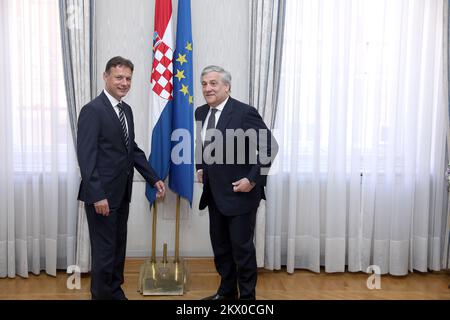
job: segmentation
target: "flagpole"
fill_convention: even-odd
[[[151,134],[151,150],[148,162],[162,182],[167,178],[172,166],[171,157],[173,143],[171,139],[174,121],[173,117],[175,102],[173,85],[174,81],[173,66],[177,58],[181,64],[187,62],[181,58],[186,56],[191,61],[192,54],[182,53],[182,57],[174,57],[175,44],[172,29],[172,0],[155,0],[155,13],[153,39],[153,57],[151,77],[151,88],[152,110],[150,120],[152,129]],[[146,193],[149,202],[153,203],[152,246],[151,258],[149,263],[145,263],[141,269],[140,288],[143,295],[182,295],[186,277],[183,266],[179,262],[179,230],[177,230],[176,256],[175,263],[167,261],[167,244],[163,243],[163,255],[162,259],[156,257],[156,241],[157,207],[155,196],[155,190],[147,184]],[[187,47],[186,51],[192,51],[192,41],[190,37],[182,47]],[[189,82],[188,89],[189,97],[185,97],[192,103],[193,95],[192,86]],[[181,76],[185,69],[179,67],[177,73],[181,80],[189,75]],[[171,180],[178,181],[185,180],[170,176],[169,185]],[[179,228],[179,204],[178,202],[177,228]],[[190,119],[183,114],[182,119]],[[183,4],[185,0],[181,0],[179,4]],[[176,129],[180,127],[176,121]],[[180,13],[179,17],[184,16]]]
[[[176,213],[176,225],[175,244],[175,259],[174,261],[175,263],[179,263],[179,237],[180,219],[180,197],[178,194],[177,198]]]
[[[152,240],[151,257],[151,261],[152,263],[156,263],[156,234],[157,214],[157,202],[155,198],[155,201],[153,205],[153,212],[152,231]]]

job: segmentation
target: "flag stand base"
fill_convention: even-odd
[[[138,291],[143,295],[183,295],[186,282],[186,274],[185,261],[179,258],[179,262],[169,261],[163,258],[157,258],[155,263],[149,259],[141,266],[138,287]]]

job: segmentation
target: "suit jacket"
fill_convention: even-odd
[[[110,208],[119,205],[123,199],[130,202],[131,198],[134,167],[138,170],[148,183],[154,185],[159,179],[154,171],[149,165],[144,153],[135,142],[134,126],[132,110],[130,106],[123,102],[124,113],[128,124],[129,142],[129,148],[127,149],[121,125],[118,117],[106,95],[103,91],[101,94],[82,108],[78,119],[77,154],[82,179],[79,190],[78,199],[83,201],[88,205],[107,198]]]
[[[255,108],[230,97],[224,107],[215,128],[222,133],[224,143],[221,158],[218,153],[213,155],[222,159],[212,164],[207,164],[203,155],[204,147],[201,140],[201,130],[210,108],[207,104],[196,108],[195,115],[197,123],[196,148],[197,170],[203,169],[203,191],[200,201],[200,209],[204,209],[208,204],[208,199],[212,196],[220,212],[226,215],[238,215],[250,212],[258,207],[260,201],[264,196],[264,187],[266,183],[266,175],[261,175],[261,169],[270,167],[271,162],[263,161],[259,155],[264,154],[273,160],[277,152],[278,146],[270,131],[265,124]],[[263,139],[258,135],[250,135],[245,137],[243,147],[239,148],[238,138],[226,139],[226,129],[241,130],[255,129],[258,134],[258,129],[265,129],[266,135]],[[232,183],[245,177],[256,184],[253,189],[247,193],[233,191]]]

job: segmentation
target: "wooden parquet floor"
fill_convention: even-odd
[[[422,273],[416,272],[400,277],[381,275],[381,289],[369,290],[366,285],[368,274],[362,273],[339,273],[331,274],[323,272],[319,274],[304,270],[298,270],[292,274],[288,274],[285,270],[275,271],[260,269],[258,274],[257,295],[257,300],[395,300],[450,300],[450,275],[449,271]],[[39,275],[30,275],[28,279],[17,277],[13,279],[8,278],[0,279],[0,300],[86,300],[90,299],[89,287],[90,281],[88,274],[83,274],[81,281],[81,290],[68,290],[66,285],[68,274],[63,271],[59,271],[56,277],[48,276],[44,272]],[[187,279],[185,293],[181,296],[144,296],[139,293],[137,287],[140,267],[143,263],[144,259],[127,259],[125,270],[125,281],[123,288],[129,300],[175,300],[198,300],[215,292],[219,283],[219,277],[215,270],[212,259],[208,258],[190,258],[186,260]]]

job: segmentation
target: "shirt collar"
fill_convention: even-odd
[[[216,107],[214,108],[220,112],[222,111],[229,98],[229,95],[225,100]]]
[[[105,88],[104,90],[103,90],[108,99],[113,107],[115,107],[120,103],[122,102],[120,101],[119,101],[110,94],[108,92]]]

